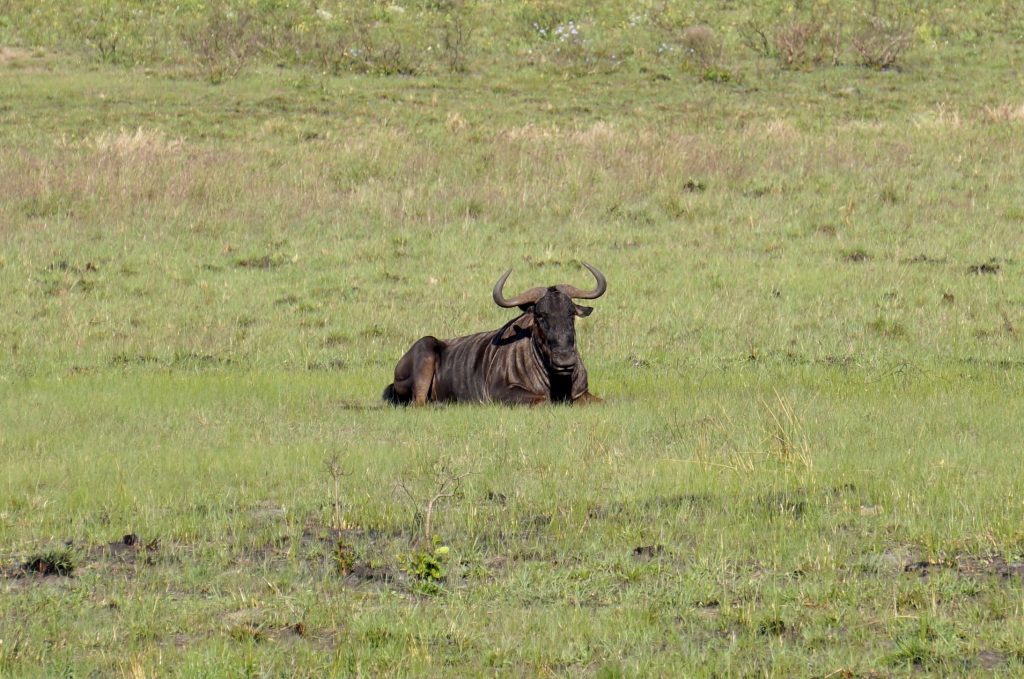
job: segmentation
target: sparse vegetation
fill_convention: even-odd
[[[1024,15],[1015,3],[795,3],[361,2],[84,2],[0,2],[0,633],[0,676],[576,676],[1017,676],[1024,668],[1024,553],[1022,335],[1024,288],[1019,250],[1024,161],[1019,73]],[[592,408],[382,407],[380,395],[400,354],[420,335],[451,336],[498,326],[510,317],[489,300],[495,278],[511,265],[523,286],[579,281],[581,259],[607,273],[610,288],[577,330],[592,389],[606,401]]]

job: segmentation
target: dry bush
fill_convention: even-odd
[[[982,116],[985,121],[994,123],[1013,122],[1019,122],[1024,121],[1024,103],[1018,104],[1005,103],[997,106],[984,106],[982,110]]]
[[[111,131],[103,132],[92,139],[85,141],[83,145],[103,153],[125,156],[132,155],[140,155],[165,154],[180,151],[184,146],[184,140],[180,138],[170,139],[161,130],[139,127],[133,131],[129,131],[122,128],[115,132]]]
[[[791,12],[782,12],[766,16],[755,16],[738,27],[741,43],[763,57],[773,59],[783,68],[792,69],[810,68],[824,64],[838,65],[842,56],[844,32],[844,16],[832,3],[825,2],[799,8]]]
[[[343,34],[347,44],[340,54],[340,63],[346,70],[383,75],[414,75],[424,69],[425,35],[419,24],[420,14],[412,15],[396,6],[390,6],[383,10],[373,2],[361,1],[346,4],[344,11],[339,14],[339,19],[344,27]]]
[[[904,16],[886,17],[873,13],[864,19],[859,28],[852,36],[851,41],[859,63],[866,67],[883,70],[896,68],[905,51],[912,43],[913,32],[912,27],[907,27]]]
[[[261,50],[261,43],[254,12],[244,9],[232,9],[222,2],[214,2],[207,7],[203,21],[182,31],[182,39],[204,76],[213,84],[236,76]]]
[[[717,33],[708,25],[696,25],[685,28],[680,35],[680,43],[687,58],[692,59],[702,70],[717,66],[721,61],[723,50],[722,42]]]
[[[798,17],[775,27],[772,37],[776,58],[785,68],[804,68],[828,63],[834,65],[839,63],[842,44],[842,33],[838,25],[831,25],[816,17],[802,18]]]
[[[450,73],[466,73],[469,69],[469,58],[475,26],[472,3],[467,0],[442,0],[437,4],[440,16],[439,36],[445,63]]]
[[[937,128],[946,128],[957,129],[961,127],[963,122],[960,112],[954,108],[949,107],[944,104],[940,103],[930,110],[915,115],[913,123],[918,129]]]

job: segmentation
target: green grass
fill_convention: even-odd
[[[736,8],[700,17],[723,35],[728,82],[710,82],[690,65],[633,53],[619,66],[579,75],[586,60],[531,62],[529,38],[505,41],[498,28],[514,10],[498,4],[463,75],[429,63],[414,76],[386,77],[256,57],[215,85],[174,39],[109,64],[19,5],[0,17],[0,33],[23,47],[0,56],[0,535],[0,676],[252,676],[411,675],[846,676],[1019,674],[1024,663],[1021,330],[1020,187],[1024,182],[1019,33],[1013,8],[994,3],[989,14],[930,14],[897,70],[880,72],[844,62],[792,70],[740,48]],[[510,317],[488,299],[495,278],[512,265],[510,288],[588,279],[580,260],[600,266],[610,288],[577,330],[599,407],[526,409],[480,406],[389,409],[378,398],[399,356],[422,334],[445,337],[498,327]],[[455,493],[434,503],[430,539],[424,536],[426,504],[457,478]],[[601,7],[583,28],[595,31],[615,8]],[[42,561],[70,574],[42,576]],[[608,29],[605,47],[626,38]]]

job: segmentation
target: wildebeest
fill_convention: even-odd
[[[587,373],[576,348],[574,318],[588,316],[594,309],[574,303],[573,299],[596,299],[605,293],[607,285],[604,275],[596,267],[583,263],[598,282],[593,290],[585,291],[568,284],[532,288],[510,299],[504,297],[503,288],[512,270],[506,271],[495,284],[492,295],[496,305],[505,308],[517,307],[523,312],[500,329],[442,341],[432,336],[423,337],[415,343],[397,364],[393,383],[384,388],[383,399],[393,404],[424,404],[428,402],[499,402],[511,404],[538,404],[548,402],[582,402],[600,400],[588,392]]]

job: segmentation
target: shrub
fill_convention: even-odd
[[[246,8],[234,9],[222,0],[207,4],[204,14],[195,24],[183,30],[181,35],[182,39],[200,70],[212,84],[237,75],[250,59],[261,51],[260,37],[254,13]]]
[[[907,25],[906,18],[901,14],[889,17],[873,12],[863,18],[857,31],[853,34],[851,42],[860,64],[866,67],[883,70],[896,68],[903,54],[911,44],[914,32]]]
[[[716,32],[710,26],[704,25],[687,26],[682,32],[679,40],[686,57],[694,62],[702,70],[706,72],[713,69],[717,69],[721,59],[723,50],[722,42]]]
[[[776,60],[785,69],[805,69],[826,63],[837,65],[841,58],[843,35],[843,15],[828,2],[798,7],[789,12],[780,12],[772,16],[755,16],[740,26],[739,30],[741,42],[750,49],[764,57]]]
[[[466,0],[442,0],[437,7],[440,15],[438,33],[446,67],[450,73],[463,73],[469,70],[468,63],[475,26],[475,17],[472,4]]]

